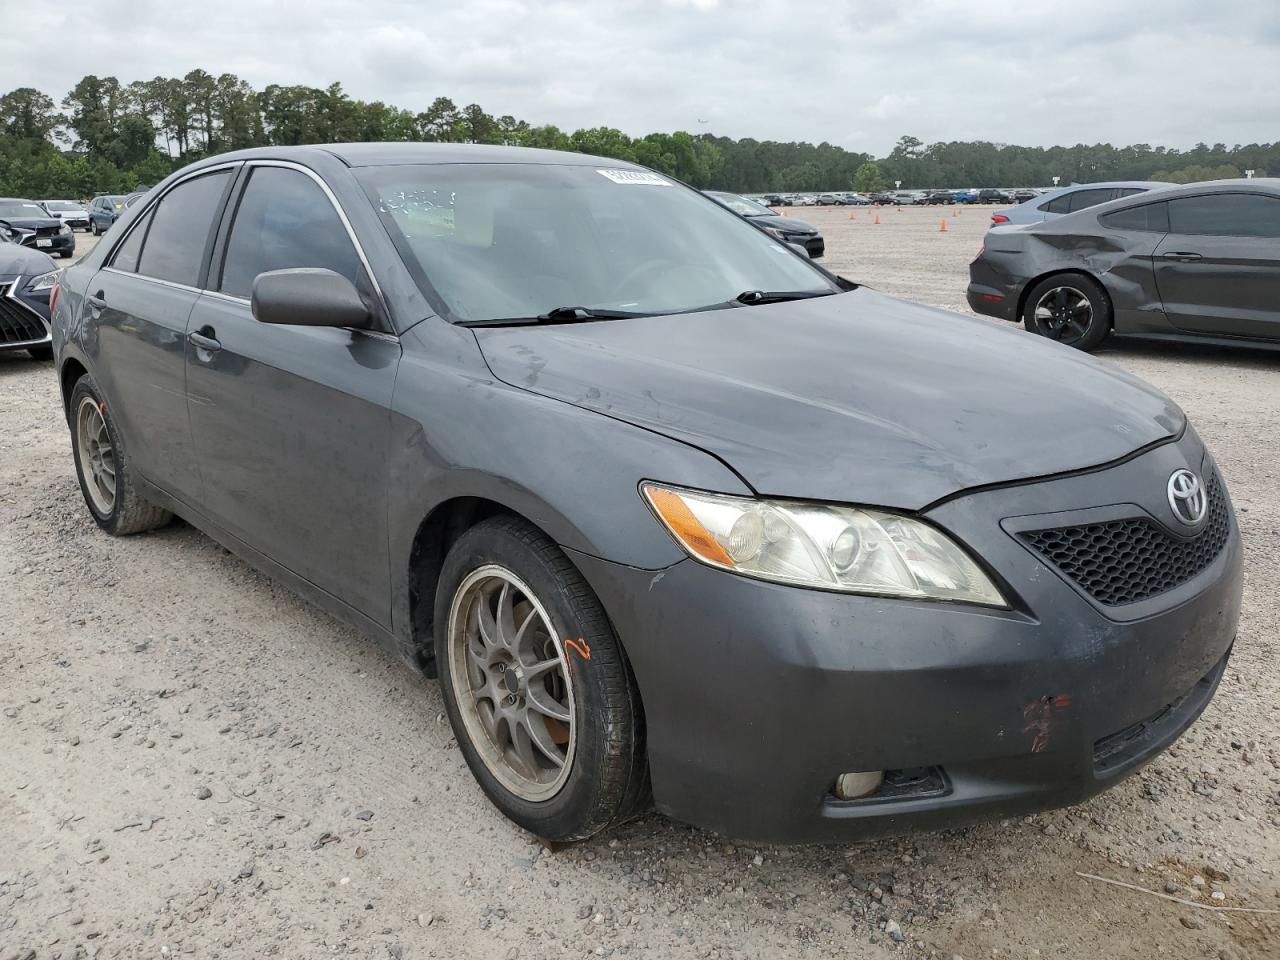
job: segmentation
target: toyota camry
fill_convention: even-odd
[[[737,837],[781,841],[837,840],[1016,814],[1078,801],[1114,784],[1174,741],[1214,695],[1237,631],[1243,553],[1225,483],[1205,445],[1174,402],[1136,378],[1044,339],[895,299],[836,276],[696,191],[651,170],[599,157],[502,147],[396,143],[262,149],[212,157],[177,172],[153,190],[55,288],[54,341],[75,465],[89,514],[112,536],[157,529],[176,514],[438,680],[453,730],[478,785],[507,817],[544,839],[581,839],[648,808]]]

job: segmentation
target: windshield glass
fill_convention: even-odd
[[[710,196],[740,215],[749,217],[760,216],[774,216],[773,211],[763,205],[744,197],[728,193],[718,192],[707,192]]]
[[[45,202],[45,206],[49,211],[70,212],[80,211],[84,208],[79,204],[69,201],[51,200]]]
[[[653,173],[580,165],[490,164],[432,164],[366,168],[356,172],[407,264],[428,297],[453,321],[468,321],[537,317],[562,306],[652,314],[683,312],[730,303],[743,291],[837,292],[840,288],[804,259],[697,192]]]
[[[18,219],[31,218],[48,219],[48,214],[34,202],[21,200],[0,200],[0,218],[14,218]]]

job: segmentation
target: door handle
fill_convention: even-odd
[[[1176,251],[1161,254],[1161,258],[1167,260],[1181,262],[1194,262],[1202,259],[1202,255],[1194,252],[1180,252]]]
[[[86,299],[90,307],[97,310],[100,310],[106,307],[106,301],[101,290],[95,294],[88,295]]]
[[[214,337],[207,335],[213,333],[212,328],[204,327],[201,332],[192,332],[187,335],[187,339],[189,343],[198,348],[211,353],[221,350],[221,343]]]

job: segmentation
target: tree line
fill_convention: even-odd
[[[356,141],[444,141],[516,145],[583,152],[639,163],[700,187],[750,193],[890,188],[899,180],[903,188],[1048,186],[1057,175],[1062,183],[1128,179],[1154,179],[1184,182],[1241,175],[1246,169],[1280,174],[1280,143],[1226,146],[1199,144],[1187,151],[1140,144],[1122,147],[1107,144],[1029,147],[982,141],[926,143],[904,135],[888,155],[880,158],[831,144],[730,138],[678,131],[634,138],[610,126],[566,131],[552,125],[535,125],[508,115],[494,116],[475,103],[460,107],[444,96],[419,111],[350,97],[337,82],[325,88],[272,84],[257,90],[233,74],[214,75],[196,68],[182,77],[161,77],[124,83],[114,77],[84,76],[60,102],[30,86],[0,96],[0,196],[89,198],[95,191],[124,192],[157,182],[180,166],[212,154],[253,146]]]

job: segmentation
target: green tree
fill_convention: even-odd
[[[885,187],[879,168],[874,162],[869,161],[860,165],[856,170],[852,179],[852,186],[855,191],[866,194],[881,192]]]

